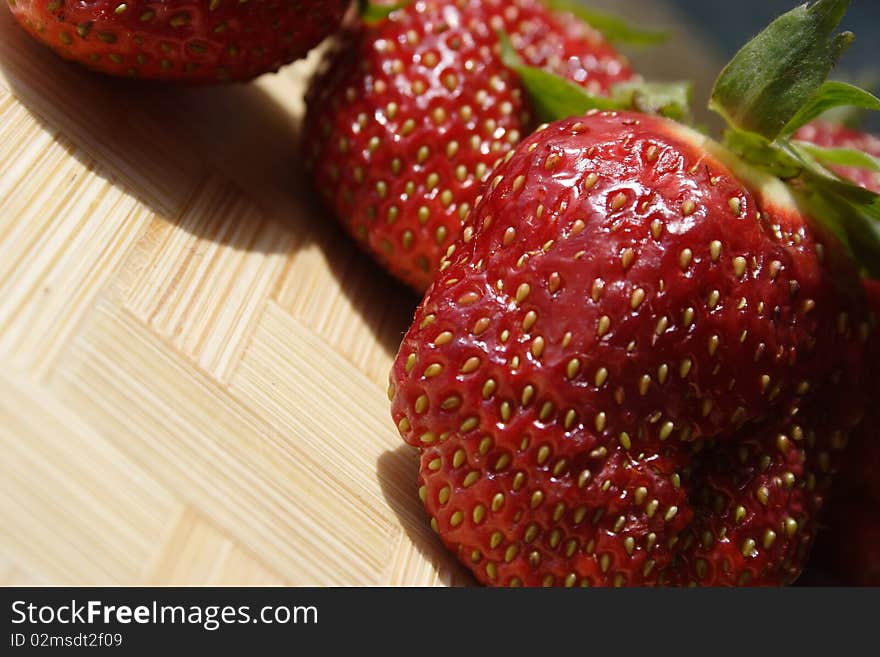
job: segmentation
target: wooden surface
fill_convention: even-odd
[[[317,208],[309,207],[297,154],[297,130],[306,62],[249,86],[194,90],[110,80],[66,64],[29,40],[0,9],[0,584],[210,584],[419,585],[465,581],[428,528],[416,496],[416,456],[403,446],[390,419],[385,391],[391,359],[418,299],[377,271]]]
[[[390,363],[418,299],[374,268],[320,209],[311,205],[296,149],[303,81],[312,63],[301,63],[247,86],[195,89],[140,84],[97,76],[62,61],[27,38],[0,6],[0,584],[162,584],[424,585],[469,583],[429,529],[416,494],[416,457],[400,440],[391,421],[385,391]],[[655,63],[668,69],[671,60],[653,57]]]

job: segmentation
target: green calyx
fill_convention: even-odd
[[[368,24],[373,24],[378,23],[386,19],[390,14],[411,4],[412,0],[405,0],[391,4],[378,4],[365,0],[359,0],[358,5],[359,14],[362,20]]]
[[[802,5],[779,17],[743,48],[724,69],[715,84],[709,107],[726,120],[725,142],[728,148],[749,163],[789,182],[821,209],[814,218],[837,236],[870,275],[880,277],[880,196],[832,173],[826,166],[841,165],[880,170],[879,160],[859,151],[817,147],[791,138],[799,129],[830,110],[847,107],[863,110],[880,110],[880,99],[854,85],[826,80],[835,65],[855,37],[849,32],[835,33],[849,4],[848,0],[819,0],[811,5]]]
[[[826,81],[818,89],[804,104],[788,122],[782,131],[780,136],[787,137],[792,135],[799,129],[828,111],[836,108],[847,107],[864,110],[880,111],[880,100],[867,91],[846,83],[833,81]]]
[[[811,6],[802,5],[777,18],[762,32],[742,48],[722,72],[716,83],[709,106],[726,119],[731,126],[759,134],[771,140],[777,138],[820,88],[841,55],[854,39],[852,33],[833,34],[846,10],[849,0],[820,0]]]
[[[866,169],[876,172],[880,172],[880,159],[869,154],[855,149],[818,147],[809,142],[793,141],[793,145],[800,151],[807,154],[824,166],[833,165]]]
[[[664,42],[671,36],[668,31],[637,27],[631,25],[621,18],[609,13],[586,8],[578,2],[571,0],[545,0],[545,3],[551,10],[570,13],[600,32],[610,42],[615,44],[637,46],[653,46]]]
[[[502,62],[519,76],[533,111],[540,121],[548,122],[583,114],[590,110],[631,110],[659,115],[681,121],[689,121],[692,86],[690,82],[652,83],[626,82],[614,86],[608,97],[589,94],[582,86],[540,68],[526,65],[518,55],[506,33],[499,32]]]
[[[880,196],[834,174],[828,166],[848,166],[880,171],[880,160],[856,150],[818,147],[792,138],[800,128],[829,111],[839,112],[845,109],[880,111],[880,99],[856,86],[826,80],[841,56],[855,38],[850,32],[836,32],[850,0],[818,0],[784,13],[741,49],[721,73],[712,92],[709,107],[726,121],[725,146],[742,160],[789,183],[815,210],[813,217],[836,236],[870,276],[880,277]],[[688,82],[658,83],[624,83],[614,86],[607,96],[594,96],[573,82],[522,62],[505,33],[499,33],[501,55],[505,64],[519,76],[536,118],[546,123],[596,110],[633,110],[689,123],[692,86]],[[665,33],[634,28],[614,16],[584,8],[571,0],[543,0],[551,10],[569,12],[598,30],[611,42],[646,46],[664,40]],[[359,0],[360,13],[365,22],[376,24],[412,0],[386,5]]]

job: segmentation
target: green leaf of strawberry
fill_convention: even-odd
[[[591,109],[616,109],[619,105],[616,101],[608,97],[589,94],[582,87],[567,79],[540,68],[525,65],[515,50],[508,36],[503,32],[498,32],[500,46],[501,58],[506,66],[517,73],[521,79],[536,117],[543,122],[548,122],[561,117],[581,114]]]
[[[670,36],[670,32],[663,30],[649,29],[632,25],[620,17],[609,13],[585,7],[583,4],[569,0],[547,0],[547,4],[554,10],[568,12],[576,16],[599,31],[610,41],[619,45],[648,46],[660,44],[668,40]]]
[[[366,0],[359,0],[358,7],[360,17],[366,24],[375,24],[387,18],[394,12],[405,7],[410,4],[413,0],[404,0],[401,2],[385,4],[379,4]]]
[[[693,92],[693,83],[685,81],[664,83],[652,82],[629,82],[616,84],[612,91],[612,97],[620,103],[622,109],[629,109],[648,114],[655,114],[686,123],[691,121],[691,108]]]
[[[750,163],[760,163],[760,167],[768,171],[777,177],[786,180],[795,178],[802,172],[803,166],[797,159],[784,150],[777,147],[770,141],[758,134],[734,129],[727,129],[724,134],[724,142],[726,146],[744,160]]]
[[[607,96],[596,96],[589,93],[581,86],[544,69],[525,65],[504,33],[499,34],[502,61],[519,75],[532,107],[538,119],[546,123],[581,114],[593,109],[606,110],[634,110],[680,120],[689,120],[690,108],[693,86],[690,82],[652,83],[632,81],[615,84]]]
[[[836,157],[833,153],[853,151],[869,156],[875,160],[880,160],[880,138],[860,130],[842,121],[839,112],[833,111],[820,120],[809,124],[793,135],[792,142],[800,148],[807,146],[813,149],[810,154],[824,166],[840,177],[849,180],[866,189],[880,193],[880,174],[871,167],[852,166],[845,162],[845,157]]]
[[[816,146],[805,142],[795,141],[795,146],[823,165],[833,165],[860,168],[880,173],[880,158],[868,154],[860,150],[849,148],[833,148]]]
[[[841,243],[871,271],[876,270],[880,201],[871,189],[844,178],[839,168],[783,133],[805,107],[831,106],[825,76],[849,38],[831,36],[847,3],[824,1],[786,15],[742,52],[719,82],[712,104],[730,120],[726,147],[674,121],[620,109],[600,112],[590,97],[508,59],[548,114],[593,110],[549,124],[520,144],[497,165],[415,316],[395,362],[389,391],[394,419],[404,439],[421,451],[420,494],[436,532],[483,583],[508,586],[740,585],[789,583],[799,575],[819,524],[822,507],[853,429],[864,412],[871,321],[859,276]],[[744,87],[749,60],[758,67],[754,94]],[[801,56],[820,73],[787,70]],[[774,94],[783,96],[773,116],[756,116],[771,106]],[[772,46],[767,62],[753,61],[763,46]],[[843,93],[850,101],[868,103],[862,94]],[[624,102],[614,90],[605,106]]]
[[[849,0],[820,0],[809,6],[800,6],[781,16],[744,47],[724,69],[717,80],[709,106],[726,119],[729,125],[737,129],[756,133],[771,140],[779,136],[822,86],[836,62],[855,37],[850,33],[833,34],[846,10]]]
[[[819,0],[810,6],[804,5],[783,15],[740,50],[719,76],[712,93],[710,107],[728,122],[725,139],[728,146],[748,162],[804,188],[816,207],[814,218],[839,238],[868,273],[880,276],[880,204],[880,196],[836,175],[824,166],[857,163],[871,167],[875,164],[869,156],[855,153],[829,152],[791,142],[790,136],[826,111],[844,106],[873,110],[880,109],[880,100],[866,91],[845,83],[826,81],[827,76],[853,38],[851,33],[834,34],[848,6],[848,0]]]
[[[785,136],[789,136],[821,115],[830,110],[842,107],[850,107],[865,110],[880,110],[880,99],[867,91],[855,86],[840,81],[825,81],[817,91],[800,109],[786,125],[781,134]]]

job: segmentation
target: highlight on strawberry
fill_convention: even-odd
[[[667,117],[607,108],[572,85],[506,53],[530,100],[550,123],[512,149],[493,172],[418,309],[392,369],[389,390],[393,418],[405,441],[420,451],[419,491],[435,531],[481,583],[505,586],[781,585],[797,580],[808,558],[835,478],[868,403],[869,341],[876,320],[867,304],[861,276],[880,272],[880,196],[834,173],[833,166],[871,166],[864,156],[792,138],[829,108],[847,104],[876,110],[880,101],[861,89],[825,80],[853,36],[835,33],[848,1],[822,0],[785,13],[742,49],[717,79],[709,105],[728,123],[723,144]]]
[[[648,44],[663,38],[661,33],[636,29],[611,16],[583,9],[579,4],[557,0],[422,0],[385,7],[361,3],[362,20],[351,25],[327,57],[308,94],[304,149],[318,195],[352,235],[393,274],[421,293],[428,286],[494,166],[538,125],[519,80],[501,58],[498,31],[506,32],[515,52],[531,65],[555,72],[595,96],[613,94],[618,84],[638,80],[628,61],[614,49],[612,42]]]
[[[267,0],[207,0],[162,2],[151,0],[7,0],[14,17],[32,36],[62,57],[110,75],[193,83],[243,81],[271,71],[302,57],[340,25],[351,0],[310,0],[295,2],[278,2]]]

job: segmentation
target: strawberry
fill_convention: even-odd
[[[17,20],[31,35],[63,57],[104,73],[140,78],[199,83],[249,79],[278,68],[304,55],[339,25],[349,0],[310,0],[295,2],[278,2],[263,0],[200,0],[193,2],[163,2],[144,0],[9,0],[10,9]]]
[[[535,126],[517,77],[504,65],[498,52],[497,29],[507,32],[521,56],[533,65],[546,67],[598,94],[608,92],[614,83],[633,78],[632,68],[597,31],[567,14],[551,11],[538,0],[419,0],[373,23],[352,27],[324,63],[309,92],[304,146],[318,193],[351,234],[389,270],[413,288],[424,291],[494,165]]]
[[[840,482],[843,488],[849,489],[862,499],[870,514],[880,517],[880,406],[876,405],[880,397],[880,373],[872,371],[868,390],[868,394],[873,403],[869,404],[866,417],[856,433],[853,446],[847,456]],[[870,280],[865,283],[870,306],[873,312],[875,328],[870,339],[867,362],[874,365],[880,362],[880,326],[877,321],[880,316],[880,280]],[[875,554],[879,554],[876,549],[878,544],[873,544],[868,547]],[[880,559],[876,569],[880,572]]]
[[[850,450],[846,461],[841,483],[845,486],[851,486],[862,495],[867,507],[873,507],[873,515],[880,516],[880,407],[877,403],[880,398],[880,373],[872,370],[868,394],[873,403],[869,405],[867,414],[854,439],[854,449]],[[880,363],[880,325],[877,320],[880,316],[880,280],[870,280],[865,283],[870,305],[873,312],[875,329],[869,342],[868,363],[875,365]],[[875,555],[878,543],[870,546]],[[880,559],[876,569],[880,572]]]
[[[869,395],[874,404],[869,404],[867,417],[854,435],[840,474],[835,483],[835,489],[825,517],[823,531],[818,534],[816,553],[811,565],[819,571],[832,574],[843,584],[862,586],[880,586],[880,475],[880,430],[880,413],[875,401],[880,398],[880,378],[875,371]],[[875,315],[880,315],[880,283],[871,280],[868,284],[868,292]],[[874,364],[880,362],[880,330],[874,330],[867,362]]]
[[[822,83],[828,70],[797,90],[782,89],[796,104],[758,96],[756,107],[740,106],[743,80],[783,80],[792,63],[761,41],[801,44],[807,34],[818,52],[825,47],[826,10],[840,2],[821,0],[813,8],[799,7],[756,38],[758,49],[772,54],[762,69],[753,57],[735,58],[716,85],[712,104],[728,119],[730,143],[742,156],[674,121],[628,112],[593,112],[555,122],[523,141],[496,169],[418,309],[392,369],[389,391],[393,417],[404,440],[421,451],[419,492],[436,531],[482,583],[500,585],[774,585],[794,581],[806,562],[834,473],[864,409],[863,364],[870,323],[852,253],[878,253],[869,235],[854,232],[864,210],[850,190],[804,164],[788,184],[742,159],[760,151],[764,169],[791,168],[787,138],[779,136]],[[796,62],[806,55],[791,47],[789,56]]]
[[[829,507],[830,512],[825,520],[830,524],[817,538],[817,545],[811,567],[834,576],[828,583],[850,586],[880,586],[880,507],[877,503],[866,504],[864,498],[850,495],[834,498]]]
[[[834,574],[846,584],[880,586],[880,469],[880,411],[875,403],[868,406],[868,415],[855,434],[835,486],[833,500],[824,519],[827,526],[818,536],[815,564],[818,569]],[[827,149],[849,149],[880,158],[880,139],[870,134],[835,123],[816,121],[795,132],[796,139]],[[834,172],[866,189],[880,193],[880,175],[871,168],[828,164]],[[876,316],[880,315],[880,281],[868,280],[865,284],[870,304]],[[880,330],[875,329],[870,342],[870,349],[867,360],[871,363],[880,363]],[[869,395],[872,400],[880,399],[880,377],[875,373],[869,388]]]
[[[393,414],[406,441],[422,450],[422,497],[444,542],[461,554],[482,582],[509,584],[781,583],[795,578],[802,564],[829,481],[827,475],[860,411],[855,387],[862,349],[858,338],[864,319],[859,300],[844,284],[855,276],[822,252],[828,241],[813,229],[783,191],[742,180],[706,140],[671,121],[625,113],[602,113],[556,123],[525,141],[497,171],[445,267],[420,306],[393,369]],[[814,403],[818,398],[839,411],[831,414]]]
[[[824,518],[823,530],[818,534],[816,553],[811,563],[815,569],[835,576],[840,583],[858,586],[880,586],[880,474],[880,412],[876,403],[880,396],[880,377],[874,371],[868,393],[873,403],[869,404],[866,418],[855,433],[835,485],[831,502]],[[880,316],[880,281],[867,281],[866,286],[875,317]],[[880,362],[880,329],[875,329],[871,339],[867,362],[874,364]]]

